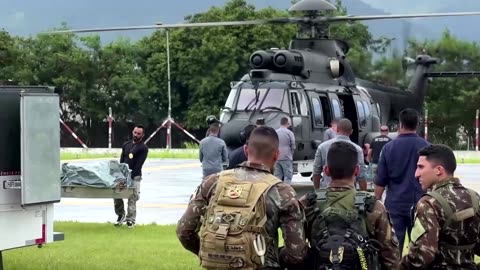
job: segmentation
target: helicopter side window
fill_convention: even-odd
[[[358,116],[360,127],[362,127],[366,126],[366,120],[365,113],[362,102],[360,101],[356,101],[357,106]]]
[[[367,120],[368,119],[372,116],[370,110],[369,105],[367,101],[362,101],[364,108],[365,112],[365,116]]]
[[[290,95],[290,99],[292,102],[292,114],[295,115],[301,114],[300,107],[300,100],[298,98],[298,93],[296,92],[291,92]]]
[[[300,102],[300,111],[301,115],[306,116],[310,115],[308,113],[307,99],[304,94],[300,93],[297,92]]]
[[[382,120],[382,116],[379,103],[376,103],[377,114],[380,120],[381,122]]]
[[[323,126],[324,120],[321,106],[318,98],[312,98],[312,104],[314,112],[314,122],[316,126]]]
[[[338,100],[336,99],[332,99],[332,105],[334,114],[334,118],[336,119],[340,119],[342,116],[340,105]]]
[[[305,97],[302,93],[300,93],[295,90],[290,90],[290,94],[292,113],[293,115],[297,115],[308,116],[308,110],[307,101]]]

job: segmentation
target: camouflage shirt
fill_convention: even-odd
[[[265,226],[266,231],[273,240],[273,245],[268,246],[265,258],[265,267],[279,267],[281,261],[287,264],[297,264],[302,263],[307,251],[304,231],[303,226],[305,219],[304,212],[296,198],[296,194],[291,186],[282,182],[274,186],[268,191],[266,203],[267,215],[268,220]],[[177,224],[177,236],[184,247],[188,250],[197,255],[199,254],[200,240],[198,234],[201,225],[200,218],[205,215],[209,201],[214,195],[219,174],[214,174],[205,178],[192,196],[186,211]],[[258,164],[250,163],[248,161],[241,164],[234,171],[237,179],[245,181],[253,181],[261,179],[272,172],[266,166]],[[278,228],[281,228],[284,241],[284,246],[279,255],[278,246]]]
[[[480,255],[480,214],[472,212],[473,217],[468,218],[460,222],[452,222],[444,231],[442,228],[446,221],[446,214],[439,201],[431,196],[424,196],[420,200],[416,207],[415,216],[415,221],[411,236],[411,241],[409,247],[409,253],[402,260],[400,269],[475,269],[474,255]],[[448,203],[452,207],[453,213],[461,213],[461,211],[472,207],[472,200],[469,191],[461,185],[458,179],[454,178],[443,181],[434,185],[432,189],[440,194]],[[474,195],[480,199],[476,193]],[[448,246],[454,246],[450,249]]]
[[[381,245],[380,254],[380,262],[382,265],[382,269],[396,269],[400,261],[400,255],[398,245],[398,240],[395,234],[390,217],[385,207],[381,201],[376,200],[372,211],[367,211],[366,213],[367,232],[371,238],[377,240]],[[308,195],[305,195],[300,198],[300,202],[305,208],[305,213],[307,217],[307,227],[310,228],[314,220],[315,216],[310,214],[315,210],[316,201],[308,200]],[[349,191],[355,188],[342,181],[332,181],[326,191],[339,192]],[[307,238],[309,238],[309,231],[307,230]]]

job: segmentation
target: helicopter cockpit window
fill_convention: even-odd
[[[319,101],[318,98],[312,98],[312,102],[314,113],[314,122],[316,126],[323,126],[324,120],[321,106]]]
[[[364,127],[366,124],[366,118],[365,113],[362,102],[360,101],[356,101],[358,114],[358,118],[360,127]]]
[[[340,109],[340,105],[337,99],[332,99],[332,104],[334,115],[334,119],[339,119],[343,117],[341,107]]]
[[[237,104],[236,109],[241,111],[243,110],[247,111],[254,110],[274,110],[288,112],[288,101],[285,89],[272,89],[261,88],[256,91],[254,89],[244,88],[240,90]]]
[[[260,107],[261,110],[279,110],[280,109],[285,112],[288,112],[288,103],[287,92],[283,89],[275,89],[271,88],[266,95]]]
[[[230,93],[229,94],[225,103],[225,106],[223,107],[227,108],[232,109],[234,105],[234,99],[237,92],[237,89],[231,89]]]

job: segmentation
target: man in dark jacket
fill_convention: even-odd
[[[127,223],[127,226],[132,229],[135,224],[136,218],[136,203],[139,199],[140,195],[140,185],[142,177],[142,168],[148,154],[148,147],[143,143],[144,131],[144,127],[140,125],[136,125],[133,131],[133,139],[123,144],[120,159],[120,163],[127,163],[131,170],[132,186],[135,190],[133,195],[128,198],[128,206],[127,208],[128,212],[125,216],[125,212],[123,199],[114,199],[114,203],[115,213],[119,216],[115,225],[120,227],[126,219]]]
[[[241,146],[232,151],[229,156],[229,164],[227,168],[228,169],[232,169],[236,167],[243,162],[247,160],[247,158],[245,152],[245,146],[247,145],[250,135],[255,128],[256,126],[252,124],[250,124],[243,128],[241,137],[244,144],[244,145]]]
[[[385,201],[385,205],[392,218],[394,227],[400,244],[400,253],[402,254],[406,230],[410,234],[412,227],[411,208],[416,205],[418,201],[424,193],[420,185],[415,177],[415,172],[417,165],[418,157],[418,151],[429,144],[427,141],[417,135],[416,132],[419,120],[418,113],[412,109],[405,109],[399,114],[400,125],[398,137],[385,145],[380,155],[375,182],[375,197],[380,201],[386,186],[388,190]]]

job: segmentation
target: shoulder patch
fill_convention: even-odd
[[[412,229],[411,236],[411,242],[416,242],[426,231],[422,224],[421,223],[419,219],[416,219],[414,225]]]

